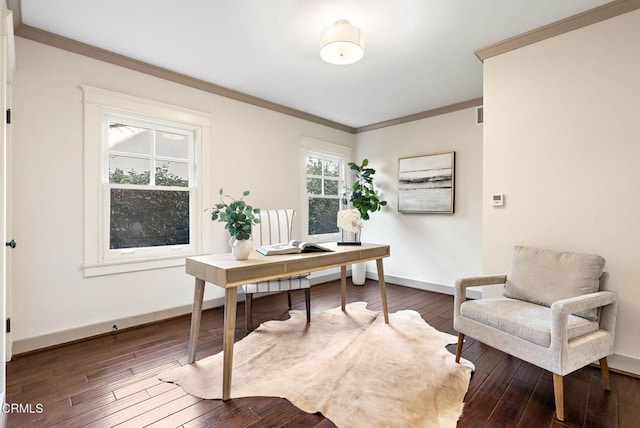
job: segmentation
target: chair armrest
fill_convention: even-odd
[[[610,291],[601,291],[597,292],[569,298],[557,301],[552,304],[551,307],[552,312],[557,312],[565,314],[571,314],[584,311],[590,309],[597,308],[616,303],[617,301],[617,293]]]
[[[465,289],[469,287],[478,286],[485,286],[489,285],[502,284],[506,283],[507,275],[505,274],[500,274],[496,275],[484,275],[457,279],[455,283],[455,289],[456,295],[465,296]]]
[[[597,292],[560,300],[553,303],[551,307],[552,314],[551,325],[551,347],[566,347],[568,342],[567,333],[567,328],[568,316],[571,314],[594,308],[602,308],[600,312],[599,319],[600,329],[610,332],[613,341],[615,330],[615,324],[617,312],[617,293],[613,291],[599,291]]]
[[[486,275],[457,279],[455,283],[454,306],[454,324],[456,324],[460,314],[460,306],[466,299],[466,288],[476,286],[482,286],[500,284],[504,284],[507,278],[507,274],[500,274],[498,275]]]
[[[507,274],[501,274],[499,275],[488,275],[472,276],[472,277],[456,279],[456,284],[455,293],[456,297],[460,295],[461,300],[460,304],[465,301],[466,295],[466,289],[469,287],[483,287],[487,285],[504,284],[507,280]]]

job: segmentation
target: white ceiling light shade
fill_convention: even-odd
[[[323,60],[329,63],[339,65],[346,65],[354,63],[360,60],[364,54],[364,36],[362,30],[355,26],[351,25],[348,20],[337,20],[335,24],[325,29],[321,34],[320,55]]]

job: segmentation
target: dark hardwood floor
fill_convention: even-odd
[[[8,414],[8,427],[185,427],[333,427],[332,423],[320,415],[304,413],[283,399],[258,397],[223,401],[199,399],[186,394],[177,386],[158,381],[156,375],[164,369],[186,364],[190,315],[16,357],[7,366],[7,403],[32,404],[34,413]],[[470,339],[463,350],[463,357],[474,362],[476,366],[465,401],[465,409],[458,427],[640,427],[640,379],[612,373],[612,392],[604,392],[598,368],[586,367],[565,378],[566,421],[562,423],[554,419],[553,387],[551,374]],[[389,311],[412,309],[420,312],[427,322],[439,330],[453,334],[452,296],[417,290],[388,284]],[[222,351],[222,309],[216,308],[203,314],[197,359]],[[279,294],[256,299],[254,303],[254,322],[287,318],[286,294]],[[341,304],[338,281],[312,287],[312,312],[318,312]],[[368,301],[370,309],[381,310],[379,290],[376,282],[368,281],[363,287],[348,286],[348,301]],[[239,303],[236,339],[244,337],[244,305]],[[304,309],[303,292],[293,293],[294,309]],[[37,404],[42,405],[43,412],[37,413]]]

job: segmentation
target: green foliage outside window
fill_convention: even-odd
[[[110,249],[117,249],[189,244],[189,219],[190,193],[186,191],[167,190],[156,187],[129,189],[115,188],[111,189],[110,220]],[[139,172],[132,170],[125,173],[122,169],[116,168],[109,175],[109,183],[121,184],[145,185],[149,184],[149,171]],[[188,187],[188,180],[173,174],[166,165],[155,168],[155,181],[157,186],[167,186]]]
[[[336,214],[340,207],[340,202],[338,199],[316,198],[309,197],[309,234],[313,235],[335,233],[339,231],[336,221]]]

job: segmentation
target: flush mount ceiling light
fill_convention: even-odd
[[[320,55],[323,60],[329,63],[339,65],[346,65],[354,63],[360,60],[364,54],[364,37],[363,33],[358,27],[351,25],[348,20],[337,20],[335,24],[325,29],[321,34]]]

